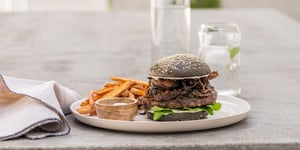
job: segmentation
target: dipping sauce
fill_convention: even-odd
[[[114,103],[113,106],[116,106],[127,105],[127,103]]]

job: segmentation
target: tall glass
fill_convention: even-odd
[[[178,53],[189,53],[189,47],[190,25],[190,0],[151,0],[151,24],[152,38],[151,57],[152,63],[165,56],[166,56]]]
[[[241,35],[239,25],[235,23],[208,23],[206,24],[202,24],[200,28],[199,35],[200,43],[199,54],[211,68],[213,70],[217,70],[219,73],[219,77],[211,81],[217,90],[219,94],[236,96],[240,94],[241,90],[240,79],[240,47]]]

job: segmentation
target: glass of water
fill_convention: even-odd
[[[152,63],[163,57],[174,54],[179,53],[189,53],[189,47],[190,25],[190,0],[151,0],[151,31],[152,35],[151,54],[151,59]]]
[[[219,94],[236,96],[240,94],[241,90],[240,79],[240,49],[241,35],[239,25],[235,23],[208,23],[200,25],[199,33],[200,45],[198,53],[200,57],[202,57],[205,61],[211,68],[211,69],[219,72],[219,77],[211,81],[217,90]]]

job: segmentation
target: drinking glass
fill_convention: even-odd
[[[200,57],[202,57],[206,63],[210,66],[211,70],[215,70],[219,72],[219,77],[211,81],[212,85],[216,88],[219,94],[236,96],[241,93],[240,76],[240,51],[241,33],[238,24],[234,23],[207,23],[201,25],[199,32],[200,45],[198,53]]]
[[[151,54],[151,59],[152,63],[163,57],[174,54],[179,53],[189,53],[189,47],[190,25],[190,0],[151,0],[151,31],[152,35]]]

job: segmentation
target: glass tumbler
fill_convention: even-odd
[[[151,31],[152,35],[151,52],[151,62],[153,63],[159,59],[166,56],[178,53],[189,53],[189,47],[190,25],[190,0],[151,0]]]
[[[215,70],[219,72],[219,77],[211,81],[211,84],[215,87],[219,94],[236,96],[241,93],[240,76],[240,51],[241,33],[238,24],[234,23],[207,23],[201,25],[199,32],[200,45],[198,53],[200,57],[202,57],[206,63],[210,66],[211,70]]]

